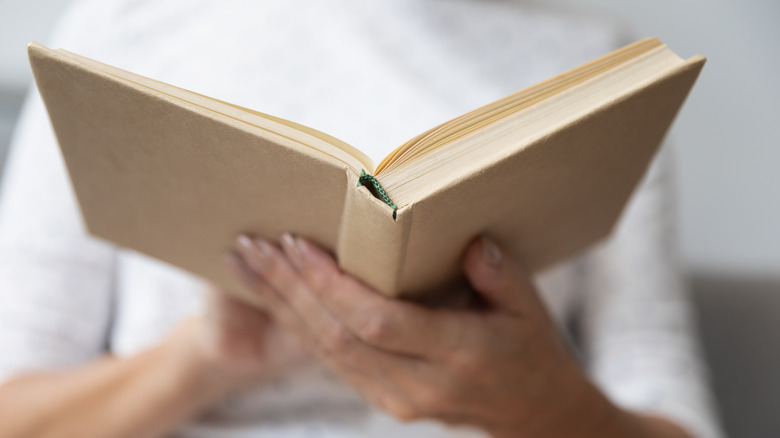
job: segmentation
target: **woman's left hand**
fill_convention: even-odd
[[[588,380],[568,351],[529,277],[518,263],[508,256],[494,243],[484,238],[477,239],[466,251],[462,266],[469,283],[485,304],[478,309],[437,309],[385,297],[339,269],[333,257],[305,239],[284,235],[279,246],[257,239],[240,237],[233,265],[246,280],[248,272],[257,277],[251,284],[267,303],[269,313],[282,325],[297,334],[313,353],[372,402],[402,420],[429,418],[481,427],[497,437],[564,436],[597,436],[619,420],[620,412]]]

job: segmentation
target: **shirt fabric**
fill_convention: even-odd
[[[301,123],[335,136],[361,149],[377,162],[398,145],[430,127],[602,55],[627,41],[614,23],[587,16],[545,12],[514,1],[438,0],[331,0],[223,1],[163,0],[83,0],[73,5],[59,26],[51,45],[212,97]],[[74,368],[109,352],[124,358],[156,344],[181,319],[200,311],[205,282],[183,271],[87,236],[43,105],[33,89],[23,110],[9,157],[0,200],[0,381],[28,371]],[[706,371],[700,357],[692,311],[675,254],[668,153],[665,149],[656,159],[610,238],[587,252],[536,277],[542,298],[564,333],[576,332],[579,357],[593,380],[615,402],[627,408],[667,416],[699,437],[722,437],[712,411]],[[404,424],[370,406],[323,368],[315,364],[271,384],[232,395],[175,433],[180,437],[424,437],[483,436],[478,431],[450,428],[432,421]]]

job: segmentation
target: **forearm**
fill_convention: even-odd
[[[633,416],[638,426],[641,435],[638,436],[650,438],[694,438],[682,428],[673,422],[664,418],[639,414],[628,413],[628,415]]]
[[[614,414],[608,419],[592,429],[581,429],[575,426],[576,422],[561,421],[562,436],[586,438],[694,438],[678,426],[665,418],[634,413],[622,410],[616,408]],[[519,434],[512,431],[503,430],[491,432],[491,437],[496,438],[531,438],[536,436],[525,434]],[[539,435],[546,437],[548,435]]]
[[[536,415],[523,424],[504,425],[487,429],[493,438],[569,438],[573,437],[582,438],[694,438],[675,423],[662,417],[635,412],[620,408],[609,400],[600,389],[587,379],[579,367],[568,367],[568,370],[560,375],[556,385],[562,389],[553,389],[553,393],[567,395],[546,401],[548,408],[544,411],[547,415]]]
[[[0,410],[3,414],[3,420],[0,424],[0,437],[4,438],[33,436],[46,438],[53,437],[156,437],[165,435],[181,423],[213,402],[227,391],[226,383],[199,359],[193,339],[194,327],[184,326],[158,346],[131,358],[121,359],[108,357],[74,370],[55,374],[34,374],[17,378],[0,387]]]

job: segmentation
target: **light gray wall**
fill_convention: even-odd
[[[706,272],[723,272],[745,275],[780,276],[780,118],[780,3],[776,0],[656,0],[652,1],[616,0],[536,0],[538,4],[612,16],[628,23],[637,37],[658,36],[684,58],[698,52],[710,58],[699,82],[677,121],[671,136],[678,148],[681,218],[681,242],[686,262],[693,269]],[[22,89],[30,78],[23,46],[31,39],[46,40],[56,17],[71,0],[0,0],[0,89]]]
[[[72,0],[0,0],[0,90],[15,90],[24,89],[31,79],[25,48],[28,41],[33,40],[44,42],[49,36],[53,25],[64,9],[70,4]]]

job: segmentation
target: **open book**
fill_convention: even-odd
[[[276,240],[285,230],[312,239],[335,252],[341,267],[386,294],[409,296],[440,288],[459,278],[460,255],[472,238],[483,234],[494,238],[534,273],[576,253],[609,233],[694,83],[706,59],[698,55],[684,61],[657,39],[645,39],[444,123],[409,140],[376,165],[356,148],[314,129],[194,93],[100,63],[63,50],[52,50],[31,42],[28,51],[37,86],[47,106],[89,233],[176,265],[248,298],[248,292],[224,266],[221,258],[242,232]]]

